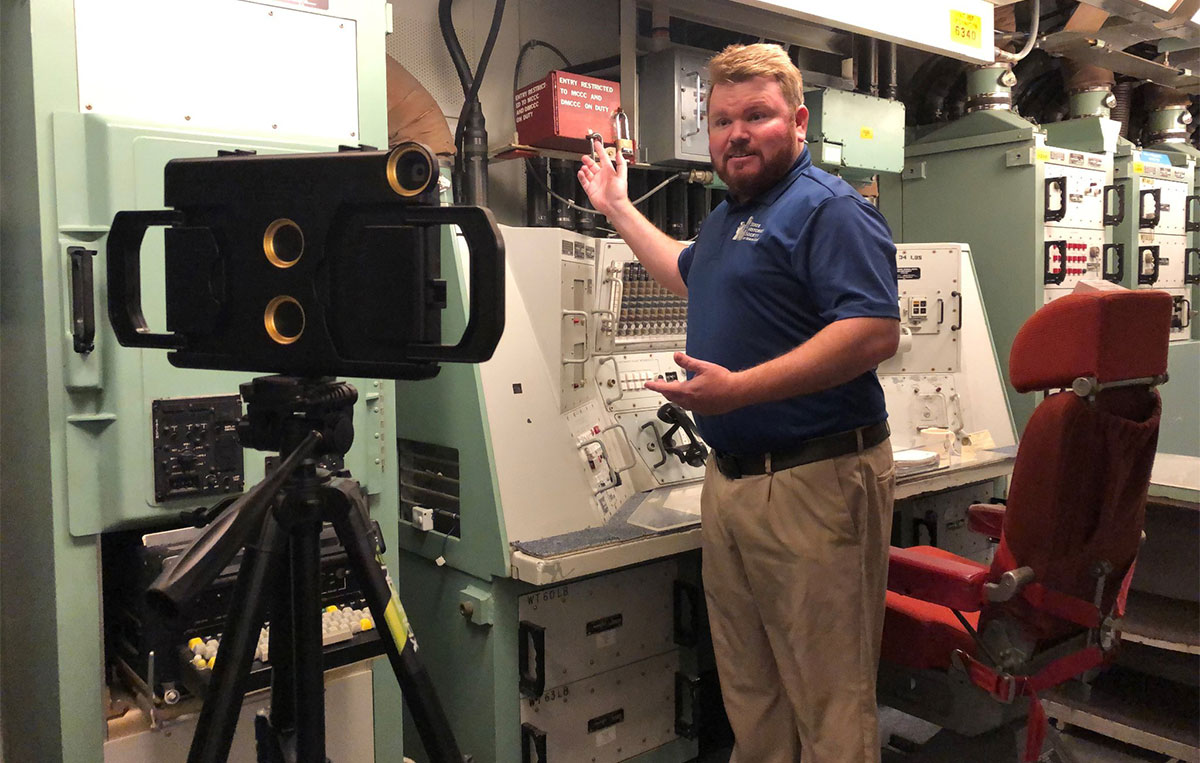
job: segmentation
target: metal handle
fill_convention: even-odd
[[[1104,187],[1104,214],[1103,223],[1107,226],[1116,226],[1124,221],[1126,203],[1125,188],[1124,184],[1113,184]],[[1110,193],[1115,194],[1117,204],[1117,208],[1115,212],[1111,214],[1108,211],[1110,204]]]
[[[957,322],[950,327],[950,331],[958,331],[961,329],[963,321],[963,303],[962,294],[956,291],[952,291],[951,296],[957,299]]]
[[[1188,232],[1200,231],[1200,210],[1200,195],[1188,195],[1185,201],[1185,230]]]
[[[608,316],[613,325],[616,321],[616,313],[612,310],[592,310],[589,314],[599,317]],[[593,341],[592,348],[599,348],[600,344],[600,335],[603,329],[603,325],[602,321],[597,321],[596,335]]]
[[[673,584],[673,620],[674,644],[690,648],[699,644],[703,615],[701,604],[703,600],[702,593],[695,584],[677,579]]]
[[[674,719],[675,733],[680,737],[691,740],[698,738],[699,722],[698,723],[700,681],[698,677],[692,677],[676,672],[675,677],[675,715]]]
[[[1185,269],[1184,282],[1187,284],[1195,284],[1200,283],[1200,248],[1186,248],[1184,253],[1185,261]],[[1193,263],[1196,263],[1196,267],[1193,267]]]
[[[588,325],[589,312],[576,310],[562,310],[562,317],[575,316],[581,317],[584,325],[584,357],[580,359],[562,357],[562,364],[585,364],[589,358],[588,343],[589,334]]]
[[[74,351],[81,354],[89,353],[94,350],[95,326],[93,260],[97,252],[78,246],[72,246],[67,249],[70,265],[71,301],[71,320]]]
[[[545,732],[529,723],[523,723],[521,727],[521,746],[522,752],[521,763],[548,763],[547,746],[547,736]]]
[[[1067,181],[1066,176],[1046,178],[1044,182],[1044,222],[1050,222],[1061,221],[1065,217],[1068,204]],[[1061,206],[1056,210],[1050,209],[1051,190],[1056,187],[1061,191]]]
[[[681,139],[686,140],[693,136],[701,132],[701,72],[698,70],[694,72],[688,72],[683,76],[694,76],[696,88],[695,91],[695,117],[696,129],[690,132],[681,134]]]
[[[1065,280],[1067,272],[1067,240],[1054,240],[1044,242],[1044,285],[1061,285]],[[1052,252],[1056,247],[1059,251],[1060,261],[1057,273],[1051,272]]]
[[[1123,243],[1115,243],[1113,244],[1105,244],[1103,248],[1102,265],[1102,278],[1111,282],[1120,284],[1124,279],[1125,265],[1125,248]],[[1108,269],[1110,254],[1115,254],[1116,269],[1113,272]]]
[[[596,444],[600,446],[602,456],[608,466],[612,484],[593,491],[594,496],[621,485],[621,481],[619,475],[623,472],[633,469],[637,461],[632,459],[628,465],[615,468],[602,437],[606,433],[614,429],[621,429],[632,452],[634,449],[620,424],[613,424],[601,430],[597,436],[585,441],[578,446],[578,450],[583,450],[587,445]]]
[[[1139,248],[1138,269],[1138,285],[1152,285],[1156,283],[1160,274],[1160,247],[1156,245]],[[1151,257],[1153,266],[1150,273],[1146,273],[1144,267],[1144,259],[1148,253]]]
[[[667,452],[663,444],[661,435],[655,422],[653,421],[648,421],[641,426],[639,431],[643,431],[649,428],[654,436],[656,445],[660,454],[660,460],[650,467],[653,471],[667,462]]]
[[[1139,216],[1139,228],[1154,228],[1159,224],[1161,217],[1161,189],[1155,188],[1143,190],[1139,192],[1138,212]],[[1147,216],[1144,212],[1145,208],[1145,200],[1148,195],[1154,199],[1154,209],[1153,214]]]
[[[624,389],[620,386],[620,375],[618,362],[615,356],[610,356],[602,357],[598,362],[596,368],[596,385],[606,409],[623,398]],[[618,389],[618,395],[611,400],[605,397],[599,383],[599,367],[608,362],[612,362],[614,366],[614,380]]]
[[[1182,296],[1182,302],[1184,306],[1181,312],[1181,317],[1187,318],[1185,323],[1181,318],[1181,329],[1187,329],[1190,327],[1192,320],[1192,302],[1187,298]]]
[[[519,689],[522,696],[531,699],[535,699],[541,696],[545,689],[545,628],[529,621],[520,621],[519,626],[519,664],[518,668],[519,678]]]

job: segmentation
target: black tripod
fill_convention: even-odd
[[[363,593],[427,754],[434,763],[465,763],[430,680],[419,659],[417,644],[401,605],[382,568],[360,486],[343,471],[338,477],[316,466],[320,456],[347,453],[353,440],[352,409],[358,394],[352,385],[334,380],[269,376],[241,385],[248,412],[238,423],[238,437],[244,447],[279,452],[282,460],[271,474],[222,512],[172,566],[155,581],[148,594],[153,605],[175,618],[227,565],[239,549],[245,549],[230,605],[230,612],[190,750],[188,763],[223,763],[228,758],[261,626],[270,619],[269,650],[272,666],[270,715],[255,719],[259,763],[326,763],[322,634],[320,604],[320,534],[323,521],[332,523]]]

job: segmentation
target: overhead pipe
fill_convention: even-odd
[[[882,83],[881,94],[889,100],[896,100],[898,96],[897,47],[895,42],[886,42],[882,44],[879,69],[881,73]]]
[[[854,63],[856,86],[856,92],[875,96],[879,96],[879,57],[878,40],[862,35],[856,35],[854,39]]]

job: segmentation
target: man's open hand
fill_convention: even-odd
[[[593,142],[599,161],[593,160],[591,156],[580,157],[583,165],[577,174],[580,183],[592,204],[601,213],[611,218],[614,210],[619,203],[628,199],[628,168],[621,151],[616,152],[616,164],[606,154],[602,141],[596,137]]]
[[[739,375],[719,365],[692,358],[681,352],[674,354],[675,364],[692,373],[692,378],[677,382],[657,381],[647,381],[644,388],[660,393],[670,401],[686,409],[705,415],[714,415],[728,412],[746,405]]]

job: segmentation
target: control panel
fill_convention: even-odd
[[[1200,251],[1189,248],[1188,235],[1189,209],[1189,187],[1192,177],[1191,166],[1175,167],[1166,155],[1147,151],[1135,151],[1121,167],[1123,177],[1127,174],[1129,187],[1132,191],[1132,250],[1125,259],[1125,283],[1134,288],[1150,288],[1163,290],[1172,295],[1174,307],[1171,332],[1171,341],[1191,339],[1191,322],[1194,316],[1192,285],[1200,281]]]
[[[647,380],[674,381],[686,379],[686,374],[674,361],[674,353],[686,347],[687,300],[666,290],[653,280],[623,241],[601,241],[598,248],[598,268],[601,273],[598,303],[611,320],[600,323],[594,374],[602,403],[626,435],[638,458],[631,473],[636,489],[644,490],[703,478],[708,450],[696,431],[690,415],[667,402],[659,393],[644,389]]]
[[[1092,280],[1100,279],[1112,272],[1105,260],[1106,243],[1103,230],[1073,229],[1046,225],[1043,246],[1043,261],[1044,283],[1048,289],[1055,288],[1070,290],[1081,280],[1087,279]]]
[[[1040,251],[1035,253],[1041,265],[1046,302],[1070,292],[1081,279],[1106,279],[1120,281],[1124,253],[1109,246],[1105,227],[1124,214],[1133,212],[1117,187],[1112,185],[1113,169],[1111,156],[1048,147],[1036,149],[1043,171],[1042,201],[1044,228]]]
[[[628,346],[646,343],[684,341],[686,337],[687,309],[687,299],[672,293],[657,283],[639,261],[620,262],[618,277],[610,291],[610,302],[617,319],[615,326],[615,343],[619,346]]]
[[[237,423],[242,413],[241,400],[238,395],[160,399],[152,402],[153,445],[155,497],[157,501],[213,494],[241,492],[244,483],[243,452],[237,436]]]

